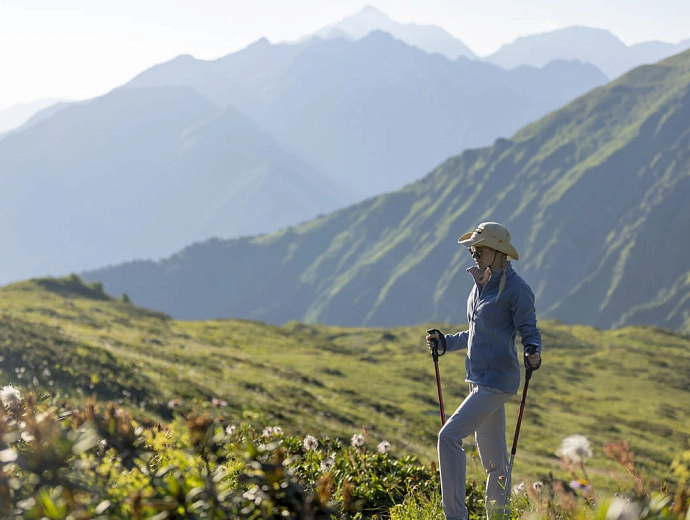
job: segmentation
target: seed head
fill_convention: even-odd
[[[364,435],[359,433],[354,435],[353,436],[351,440],[351,445],[356,448],[362,447],[365,444],[366,440]]]
[[[562,440],[560,449],[556,451],[556,454],[559,458],[567,460],[573,463],[584,463],[588,458],[592,456],[592,452],[589,440],[584,435],[576,434],[565,438]]]
[[[312,451],[317,449],[318,447],[318,441],[315,436],[310,435],[306,435],[303,441],[303,448],[307,451]]]
[[[6,409],[16,409],[22,404],[23,400],[20,391],[11,385],[8,385],[3,387],[0,391],[0,401]]]

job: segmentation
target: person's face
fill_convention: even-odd
[[[483,269],[487,268],[493,264],[497,257],[497,251],[491,248],[479,246],[480,247],[473,247],[469,248],[470,253],[478,268]]]

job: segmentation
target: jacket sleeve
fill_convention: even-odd
[[[541,353],[542,344],[540,331],[537,325],[534,295],[530,287],[526,284],[522,284],[519,291],[516,291],[514,300],[511,303],[511,309],[513,316],[513,322],[521,337],[522,346],[526,349],[530,345],[536,346],[537,352]]]
[[[445,336],[447,344],[447,351],[456,351],[468,348],[467,347],[469,331],[463,331],[457,333],[453,335],[447,333]]]

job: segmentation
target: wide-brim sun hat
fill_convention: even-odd
[[[511,243],[511,236],[507,229],[501,224],[494,222],[485,222],[478,225],[474,231],[466,233],[458,239],[458,243],[470,247],[474,247],[479,246],[491,248],[499,251],[507,255],[514,260],[518,260],[518,252]]]

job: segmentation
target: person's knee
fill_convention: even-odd
[[[461,448],[463,444],[462,437],[452,432],[442,428],[438,435],[438,442],[439,446]]]

